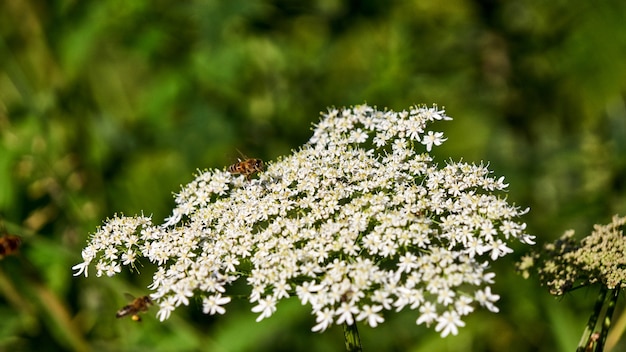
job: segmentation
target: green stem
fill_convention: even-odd
[[[350,325],[344,322],[343,326],[344,330],[344,336],[346,348],[347,352],[361,352],[362,350],[361,342],[356,324],[356,322]]]
[[[596,347],[596,351],[603,351],[606,340],[608,333],[608,331],[611,325],[612,317],[619,294],[620,290],[617,288],[613,290],[612,295],[609,299],[607,308],[603,322],[602,327],[601,333]]]
[[[596,301],[592,314],[589,319],[584,332],[577,348],[576,352],[584,352],[589,341],[601,312],[608,290],[605,286],[602,286]]]

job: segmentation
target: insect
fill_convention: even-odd
[[[250,158],[242,160],[240,159],[238,163],[233,164],[228,167],[228,171],[232,174],[241,174],[245,176],[246,180],[250,181],[250,176],[257,172],[260,172],[264,170],[264,165],[262,159],[257,159]]]
[[[586,352],[590,352],[594,350],[594,348],[597,344],[598,341],[600,337],[600,334],[597,332],[595,332],[590,335],[590,336],[587,344],[584,351]]]
[[[21,238],[17,236],[6,234],[0,238],[0,259],[4,258],[5,256],[10,255],[16,253],[18,249],[22,242]]]
[[[355,293],[354,292],[352,289],[348,288],[341,296],[340,298],[340,302],[344,303],[345,302],[350,302],[354,296]]]
[[[116,314],[116,318],[121,318],[128,315],[132,315],[131,318],[134,321],[140,322],[141,318],[138,314],[142,312],[146,312],[153,303],[149,296],[145,296],[134,298],[130,295],[126,294],[128,298],[132,299],[131,303],[118,310]]]

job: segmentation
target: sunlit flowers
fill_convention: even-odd
[[[442,132],[427,130],[431,123],[450,119],[442,109],[417,106],[401,112],[383,111],[364,105],[348,109],[330,109],[316,126],[309,142],[291,154],[267,163],[266,171],[250,181],[218,169],[201,172],[176,195],[176,206],[164,224],[155,226],[148,216],[115,217],[106,221],[91,238],[82,253],[83,262],[75,266],[76,275],[88,275],[88,267],[94,262],[97,276],[117,274],[123,264],[134,267],[137,261],[146,260],[158,265],[150,286],[152,299],[161,306],[157,316],[164,321],[178,305],[187,305],[193,296],[202,298],[204,313],[224,315],[230,283],[244,279],[250,287],[248,298],[259,321],[272,316],[282,299],[293,297],[309,307],[315,316],[312,331],[323,331],[333,325],[362,322],[372,327],[382,324],[390,312],[408,309],[416,311],[416,323],[431,326],[443,336],[457,333],[465,324],[463,318],[480,306],[496,313],[499,296],[490,292],[495,275],[489,271],[489,263],[513,252],[507,244],[513,240],[532,245],[533,239],[517,219],[527,211],[510,204],[497,193],[508,188],[503,177],[493,177],[486,166],[451,161],[439,166],[427,152],[446,141]]]

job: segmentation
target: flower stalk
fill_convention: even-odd
[[[578,346],[577,352],[596,351],[592,347],[597,344],[598,337],[594,335],[594,331],[606,300],[608,289],[601,287],[592,312],[589,319]]]
[[[607,304],[607,307],[602,326],[602,329],[599,337],[598,344],[596,351],[604,351],[604,349],[609,331],[612,323],[613,313],[614,315],[615,308],[620,291],[619,289],[615,289],[610,291],[612,291]]]
[[[359,334],[358,329],[356,323],[350,324],[344,323],[343,325],[344,333],[344,337],[346,349],[347,352],[361,352],[362,348]]]

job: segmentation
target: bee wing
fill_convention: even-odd
[[[241,161],[248,159],[247,156],[242,153],[239,149],[235,148],[239,154],[241,158],[238,160]]]
[[[125,292],[124,295],[125,299],[129,301],[129,303],[135,300],[136,297],[133,295],[127,292]]]

